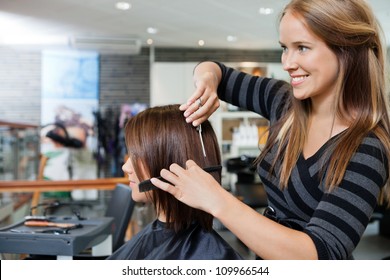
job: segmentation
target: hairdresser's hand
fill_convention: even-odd
[[[162,181],[155,178],[150,179],[152,183],[159,188],[171,194],[180,201],[192,207],[200,209],[212,214],[218,210],[218,207],[223,205],[223,197],[222,193],[226,192],[213,177],[202,169],[193,161],[189,160],[186,164],[188,169],[184,169],[176,164],[172,164],[169,169],[170,170],[163,169],[160,174],[164,179],[168,180],[171,184]]]
[[[197,126],[203,122],[207,119],[219,108],[220,104],[219,99],[217,94],[217,90],[220,79],[220,69],[215,63],[207,62],[198,65],[195,70],[194,77],[194,82],[196,89],[195,91],[185,104],[180,105],[180,110],[184,111],[184,115],[186,119],[187,123],[192,123],[193,126]]]

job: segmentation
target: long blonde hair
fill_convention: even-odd
[[[339,91],[336,97],[336,115],[349,121],[350,127],[337,140],[332,147],[325,179],[325,184],[330,191],[342,181],[349,162],[364,138],[371,132],[375,134],[382,143],[387,161],[390,157],[390,126],[386,82],[386,55],[384,46],[381,40],[381,29],[371,9],[364,0],[292,0],[285,8],[281,15],[281,19],[287,11],[302,17],[307,27],[327,44],[330,49],[336,54],[340,67],[338,86]],[[287,186],[289,178],[303,148],[307,135],[308,120],[311,113],[311,105],[310,100],[297,100],[291,95],[289,102],[289,109],[282,119],[270,129],[270,138],[259,159],[263,158],[268,151],[278,142],[279,146],[272,170],[274,170],[277,162],[281,163],[280,179],[283,189]],[[390,198],[389,183],[389,178],[381,193]]]

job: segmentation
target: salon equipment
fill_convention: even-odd
[[[51,216],[47,218],[53,225],[64,224],[64,223],[76,225],[70,230],[54,226],[36,227],[26,226],[24,221],[5,227],[0,229],[0,252],[7,253],[48,255],[57,256],[57,258],[71,258],[86,248],[93,247],[95,252],[99,255],[109,255],[112,251],[112,230],[113,218],[109,217],[93,218],[80,221],[74,217],[66,216]]]
[[[267,196],[263,184],[260,182],[256,182],[256,167],[253,163],[256,158],[244,155],[234,158],[228,159],[226,162],[226,168],[229,173],[233,173],[237,175],[237,180],[234,184],[233,191],[234,195],[240,198],[244,203],[253,208],[259,208],[266,207],[268,203],[267,200]]]
[[[49,227],[68,228],[72,228],[76,226],[76,224],[72,223],[58,223],[46,221],[25,221],[24,224],[25,226],[34,227]]]
[[[30,215],[25,217],[25,220],[44,220],[47,214],[54,214],[51,212],[57,212],[54,210],[57,210],[62,207],[71,207],[72,211],[73,214],[80,220],[84,219],[84,217],[82,217],[80,211],[76,208],[81,207],[91,207],[93,206],[89,203],[75,202],[65,202],[57,200],[54,201],[41,203],[40,203],[31,207],[30,210]],[[42,208],[42,214],[41,216],[33,215],[34,211],[35,213],[38,208]]]
[[[48,217],[46,216],[36,216],[28,215],[30,216],[25,216],[25,221],[49,221]]]
[[[92,246],[88,246],[72,255],[72,258],[78,260],[89,260],[104,259],[113,252],[123,245],[125,241],[125,234],[127,229],[134,209],[135,203],[131,196],[131,188],[127,185],[118,183],[113,191],[104,216],[108,219],[113,219],[110,228],[110,232],[111,232],[109,240],[105,241],[105,245],[109,247],[109,252],[105,247],[101,246],[103,249],[97,249]],[[53,259],[54,257],[47,253],[32,253],[33,255],[30,254],[30,259]],[[66,217],[78,226],[84,226],[91,219],[76,220],[76,216]],[[61,228],[53,228],[52,234],[63,234],[67,232],[61,232]],[[78,233],[72,229],[69,233],[70,235]],[[40,233],[44,233],[40,229],[36,229],[35,232],[41,231]],[[47,233],[50,229],[49,227],[46,231]]]

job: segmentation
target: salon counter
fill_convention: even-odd
[[[62,216],[53,216],[49,218],[51,223],[64,224],[64,223],[76,225],[70,229],[66,230],[53,226],[41,227],[43,226],[26,226],[23,221],[0,229],[0,253],[6,253],[29,254],[38,255],[50,255],[57,256],[58,259],[70,259],[85,249],[92,248],[92,256],[109,256],[112,252],[112,247],[113,217],[104,217],[79,220],[72,217]]]

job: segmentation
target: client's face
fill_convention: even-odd
[[[138,178],[137,174],[136,174],[132,163],[130,158],[129,157],[122,167],[122,169],[128,176],[129,181],[129,185],[132,190],[132,197],[134,201],[138,202],[142,202],[144,203],[149,202],[149,200],[145,192],[140,194],[139,190],[139,186],[140,181]]]

